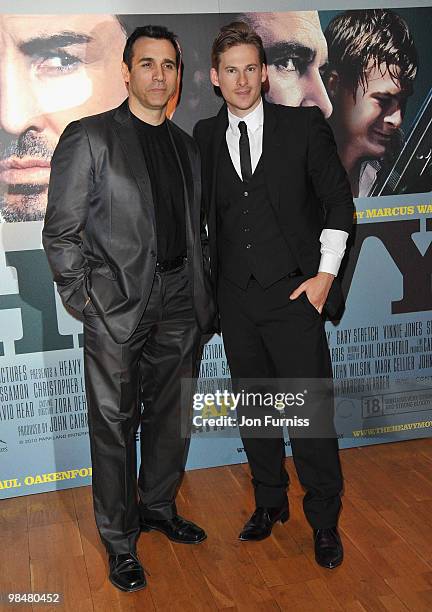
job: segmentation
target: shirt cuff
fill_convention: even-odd
[[[321,257],[318,272],[326,272],[337,276],[346,247],[346,242],[349,234],[343,230],[329,229],[327,228],[322,231],[320,238],[321,246]]]

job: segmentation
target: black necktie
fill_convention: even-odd
[[[240,160],[241,172],[244,183],[250,181],[252,174],[252,170],[249,140],[247,132],[247,126],[244,121],[240,121],[238,125],[240,132],[239,144]]]

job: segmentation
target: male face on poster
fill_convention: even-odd
[[[84,116],[96,114],[117,106],[123,101],[127,94],[121,71],[121,61],[126,35],[118,19],[112,15],[88,15],[0,15],[0,221],[11,222],[39,220],[43,219],[46,207],[51,157],[60,136],[67,124]]]
[[[247,22],[262,38],[267,60],[268,82],[265,92],[266,98],[269,102],[291,106],[318,106],[322,111],[325,117],[329,117],[332,111],[332,106],[322,79],[321,73],[327,62],[327,44],[322,31],[317,11],[293,11],[289,12],[241,13],[237,19]]]
[[[328,43],[329,59],[325,81],[334,110],[331,121],[341,159],[348,174],[354,197],[367,195],[377,171],[383,164],[391,162],[400,150],[402,143],[401,127],[408,98],[413,93],[413,84],[417,71],[417,53],[411,34],[405,21],[391,10],[366,10],[348,11],[337,15],[326,28],[325,35]]]

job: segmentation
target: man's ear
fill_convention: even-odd
[[[212,67],[210,70],[210,80],[213,85],[217,87],[219,87],[219,83],[218,74],[216,69]]]
[[[122,62],[121,69],[123,78],[127,86],[129,84],[130,74],[129,69],[126,63],[124,62]]]
[[[328,74],[325,85],[329,96],[331,100],[335,99],[337,95],[340,83],[340,78],[336,70],[331,70]]]

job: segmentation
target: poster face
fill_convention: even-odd
[[[341,276],[347,306],[341,319],[325,323],[340,402],[335,407],[342,446],[385,440],[388,433],[405,437],[430,434],[432,371],[432,299],[431,295],[432,243],[431,113],[432,61],[430,57],[431,7],[395,10],[309,11],[180,15],[0,15],[0,498],[89,483],[91,474],[82,355],[82,323],[65,310],[55,290],[41,243],[41,231],[46,207],[51,157],[63,129],[72,121],[118,106],[127,95],[120,68],[125,39],[137,26],[151,23],[164,25],[178,34],[183,50],[182,82],[169,110],[172,119],[190,133],[198,120],[216,114],[223,102],[209,82],[211,44],[220,26],[235,20],[247,21],[262,36],[268,65],[268,79],[263,88],[268,102],[294,106],[319,106],[330,123],[356,199],[356,225]],[[189,468],[244,461],[241,441],[215,428],[211,435],[197,428],[191,445]],[[214,337],[205,349],[201,370],[202,384],[230,377],[220,337]]]

